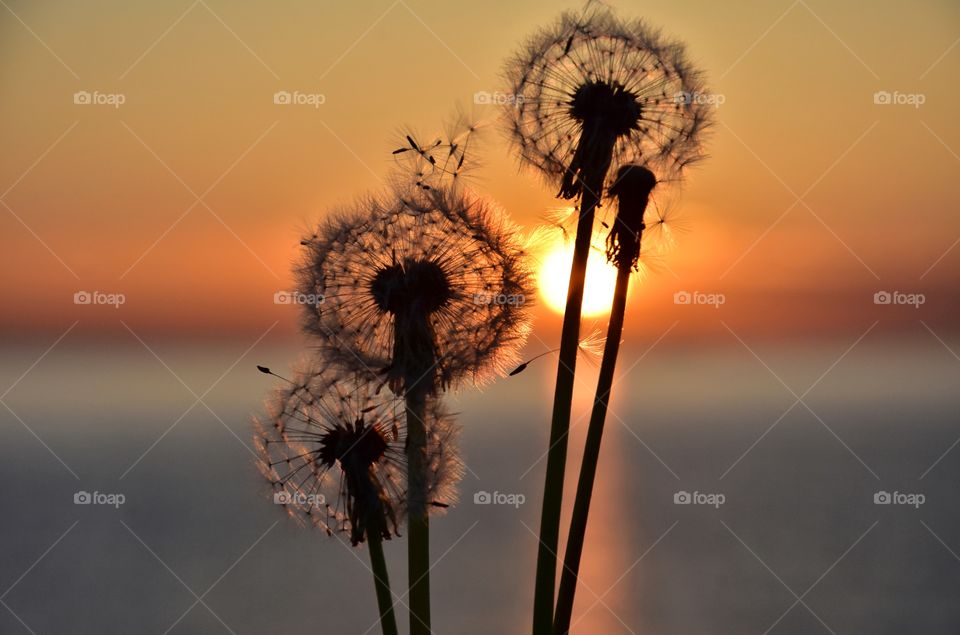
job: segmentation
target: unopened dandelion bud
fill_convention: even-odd
[[[645,167],[637,165],[628,165],[620,168],[616,181],[610,189],[610,194],[618,199],[618,210],[611,230],[606,241],[606,252],[608,260],[615,265],[635,268],[640,254],[642,235],[645,228],[644,218],[650,195],[657,182],[655,175]]]

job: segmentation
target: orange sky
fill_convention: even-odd
[[[83,331],[127,336],[119,320],[159,333],[204,335],[258,332],[275,320],[291,334],[297,329],[295,309],[272,303],[275,291],[289,288],[300,231],[335,206],[378,186],[389,171],[397,131],[406,124],[430,132],[460,104],[482,119],[495,120],[495,107],[472,104],[474,92],[503,89],[498,71],[523,37],[558,12],[557,3],[484,2],[472,5],[408,1],[346,5],[282,1],[267,8],[221,2],[137,4],[102,2],[83,4],[9,2],[0,21],[0,130],[5,143],[0,160],[0,290],[4,298],[0,329],[6,334],[58,334],[77,319]],[[733,14],[715,3],[615,3],[624,15],[642,15],[687,42],[692,57],[707,71],[711,90],[723,96],[707,162],[694,171],[680,205],[690,230],[659,271],[634,290],[630,333],[657,333],[674,320],[685,321],[687,333],[712,332],[718,319],[769,334],[858,331],[875,320],[906,324],[922,318],[947,328],[960,305],[957,294],[960,228],[960,126],[954,117],[960,96],[960,7],[950,2],[874,3],[868,11],[821,2],[759,2]],[[497,198],[527,230],[557,202],[533,174],[521,172],[492,125],[474,186]],[[720,309],[674,305],[675,291],[723,293],[727,301]],[[922,308],[876,306],[871,298],[879,290],[925,294]],[[74,292],[124,293],[121,308],[76,306]],[[273,104],[277,90],[325,95],[321,106]],[[874,104],[876,91],[924,95],[922,106]],[[123,94],[122,106],[73,104],[73,93]],[[541,310],[539,328],[550,333],[559,320]]]

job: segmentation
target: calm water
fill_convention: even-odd
[[[944,455],[960,435],[960,363],[930,337],[897,342],[870,335],[804,395],[855,338],[794,348],[760,343],[753,347],[770,371],[736,342],[701,348],[664,342],[639,362],[619,383],[606,436],[576,615],[578,633],[960,633],[960,509],[957,504],[960,446]],[[250,342],[197,346],[151,344],[155,351],[188,388],[137,343],[63,344],[42,361],[3,399],[22,421],[0,408],[0,594],[0,633],[73,633],[377,633],[366,552],[292,526],[264,496],[248,450],[250,417],[271,384],[252,367],[260,362],[281,370],[295,354],[289,347],[267,338],[205,394]],[[435,631],[439,634],[524,633],[528,622],[542,480],[552,362],[543,360],[519,377],[453,399],[464,426],[463,445],[469,468],[459,505],[433,524]],[[45,345],[6,348],[0,384],[8,387],[38,357]],[[121,507],[72,504],[77,490],[124,495]],[[475,492],[522,494],[526,500],[518,506],[473,504]],[[882,491],[901,494],[923,494],[922,505],[876,505],[873,496]],[[403,589],[403,542],[387,544],[395,590]],[[577,411],[583,412],[593,370],[585,367]],[[683,492],[721,505],[674,504]],[[571,467],[580,452],[584,422],[573,433]],[[620,370],[627,371],[641,355],[627,350]]]

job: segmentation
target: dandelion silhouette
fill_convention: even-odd
[[[559,360],[548,450],[534,606],[534,633],[551,631],[563,486],[585,274],[596,212],[611,175],[627,164],[640,163],[655,169],[661,178],[672,178],[701,156],[699,137],[711,118],[708,106],[698,97],[703,91],[698,72],[687,63],[682,45],[666,40],[640,20],[622,21],[606,8],[592,3],[581,13],[564,13],[553,27],[540,31],[509,64],[506,72],[516,104],[506,110],[510,134],[522,162],[535,168],[558,189],[558,197],[579,200],[574,251],[560,343]],[[619,249],[619,235],[613,239],[613,249]]]
[[[637,270],[650,196],[657,184],[656,176],[644,166],[626,165],[618,170],[617,181],[610,191],[618,200],[618,211],[607,238],[607,256],[610,263],[616,266],[618,271],[607,334],[598,379],[597,390],[591,414],[560,580],[553,630],[556,635],[566,635],[569,630],[592,493],[598,462],[603,430],[623,328],[630,274]],[[652,224],[665,232],[665,217],[658,213]]]
[[[385,635],[397,635],[397,628],[382,541],[400,533],[400,524],[412,504],[408,486],[406,418],[401,400],[380,391],[370,379],[328,366],[321,370],[313,369],[299,373],[274,395],[268,422],[257,421],[255,437],[261,471],[273,486],[274,503],[281,503],[295,520],[324,529],[328,535],[345,532],[354,546],[366,541],[369,549],[382,628]],[[455,487],[463,472],[456,445],[457,429],[438,401],[433,400],[422,411],[424,438],[419,483],[422,499],[413,499],[418,508],[443,510],[455,501]],[[273,374],[267,367],[257,366],[262,373]]]
[[[667,40],[642,21],[621,21],[607,8],[593,4],[581,13],[564,13],[556,25],[537,34],[510,63],[506,72],[517,104],[507,110],[511,135],[523,162],[541,171],[548,181],[559,186],[559,196],[570,199],[581,195],[585,187],[600,195],[607,172],[614,173],[623,165],[639,162],[652,168],[664,179],[680,172],[683,168],[701,158],[699,135],[710,122],[710,109],[698,96],[704,92],[699,73],[687,62],[683,46]]]
[[[626,165],[618,169],[618,178],[610,190],[610,194],[618,199],[618,212],[606,241],[606,253],[608,261],[619,269],[624,268],[637,270],[642,236],[646,227],[644,219],[650,195],[657,182],[655,175],[643,166]]]
[[[400,526],[407,513],[406,425],[402,400],[377,390],[374,383],[349,371],[313,368],[295,373],[293,380],[280,377],[265,367],[257,366],[262,372],[282,378],[285,382],[268,404],[268,419],[255,421],[255,441],[259,459],[258,466],[272,486],[274,497],[298,523],[313,526],[328,534],[345,533],[356,547],[373,532],[383,540],[400,535]],[[439,401],[432,399],[426,412],[427,447],[424,473],[425,507],[442,511],[457,501],[456,488],[463,471],[459,454],[457,425]]]
[[[516,229],[493,204],[459,189],[433,188],[426,190],[411,189],[392,199],[370,199],[329,221],[304,242],[307,252],[299,271],[300,291],[325,297],[322,304],[306,307],[305,330],[318,336],[326,357],[361,371],[378,368],[395,393],[416,388],[430,394],[467,381],[479,385],[513,365],[529,331],[532,279]]]
[[[429,432],[425,425],[430,401],[440,392],[467,380],[478,385],[516,362],[516,356],[529,331],[530,272],[515,229],[494,205],[440,179],[426,186],[421,177],[416,184],[401,184],[386,197],[372,198],[327,222],[305,241],[306,257],[299,271],[300,290],[324,298],[324,303],[306,307],[305,330],[316,335],[323,357],[361,372],[374,368],[393,392],[404,397],[407,432],[408,566],[411,635],[430,632],[429,527],[426,500]],[[409,136],[410,149],[422,157],[432,155]]]

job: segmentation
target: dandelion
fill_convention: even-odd
[[[630,276],[637,269],[641,251],[642,238],[648,219],[662,232],[666,232],[665,216],[660,213],[647,213],[650,196],[657,184],[656,176],[644,166],[627,166],[619,168],[616,184],[610,191],[618,199],[618,211],[607,238],[607,255],[609,262],[617,267],[617,277],[609,324],[599,371],[597,388],[589,424],[561,576],[552,631],[558,635],[566,635],[569,631],[576,586],[599,455],[609,396],[613,385],[613,377],[622,335]]]
[[[509,64],[506,72],[516,104],[507,113],[510,136],[519,152],[521,162],[538,170],[558,191],[559,198],[579,200],[574,250],[562,331],[547,463],[536,581],[534,632],[548,633],[552,621],[557,552],[565,466],[585,275],[595,216],[606,186],[612,185],[612,177],[623,165],[638,163],[654,168],[662,179],[677,177],[685,167],[700,158],[700,137],[710,118],[709,106],[699,96],[704,93],[698,72],[688,63],[682,45],[667,40],[640,20],[623,21],[606,8],[592,3],[582,13],[564,13],[553,27],[540,31]]]
[[[307,308],[305,330],[317,336],[325,358],[362,372],[372,369],[395,394],[404,396],[407,431],[406,449],[408,480],[408,566],[411,635],[430,632],[429,553],[429,526],[422,475],[427,473],[429,434],[425,426],[429,400],[442,391],[465,382],[479,384],[513,365],[529,330],[531,275],[515,228],[492,204],[458,187],[421,185],[402,188],[390,198],[370,198],[357,208],[340,214],[305,241],[306,257],[299,271],[300,289],[325,301]],[[421,146],[411,137],[411,146]]]
[[[639,162],[656,170],[662,179],[670,178],[701,157],[699,136],[710,121],[710,106],[698,97],[705,93],[699,73],[688,63],[683,46],[666,39],[641,20],[622,21],[608,9],[594,4],[582,13],[564,13],[554,27],[539,32],[510,63],[506,72],[517,102],[508,111],[511,138],[518,147],[521,160],[542,172],[549,182],[559,185],[559,195],[567,199],[578,197],[586,186],[599,196],[607,173],[615,174],[621,166]]]
[[[368,542],[384,633],[397,633],[382,542],[400,534],[400,526],[408,509],[406,455],[406,428],[402,402],[394,397],[378,393],[375,385],[362,377],[327,366],[324,370],[312,369],[299,372],[278,391],[269,407],[268,420],[255,422],[255,442],[259,458],[258,466],[271,485],[274,502],[282,505],[297,522],[322,529],[329,535],[344,533],[354,546]],[[425,411],[427,438],[422,488],[426,498],[419,503],[431,509],[444,509],[455,501],[455,489],[462,472],[457,446],[457,430],[448,413],[434,400]],[[273,374],[268,368],[259,367],[262,372]]]
[[[296,373],[270,400],[267,420],[255,422],[255,440],[260,460],[257,465],[273,487],[274,497],[298,523],[319,528],[329,535],[345,533],[355,547],[373,530],[384,540],[400,534],[399,528],[407,511],[406,480],[406,427],[402,400],[376,390],[376,385],[350,372],[314,368]],[[421,503],[435,510],[444,510],[457,502],[456,488],[464,469],[459,455],[458,428],[440,401],[430,400],[425,425],[428,437],[427,462],[423,476],[426,497]],[[273,374],[268,368],[260,367],[263,372]]]
[[[466,381],[480,385],[517,362],[517,353],[529,331],[532,279],[516,228],[489,202],[458,189],[440,188],[427,191],[410,190],[394,200],[368,199],[354,209],[341,213],[304,242],[307,254],[299,271],[300,291],[324,298],[323,303],[306,306],[306,331],[318,336],[327,357],[362,371],[376,369],[395,392],[422,388],[428,395]]]

